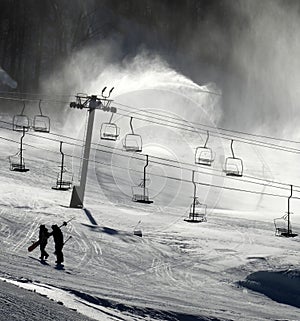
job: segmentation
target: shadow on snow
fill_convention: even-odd
[[[238,284],[251,290],[261,293],[265,295],[271,299],[277,302],[289,305],[300,308],[300,270],[284,270],[282,271],[261,271],[255,272],[247,276],[246,281],[239,281]]]
[[[79,291],[65,288],[65,290],[82,299],[89,303],[103,307],[113,309],[118,311],[122,313],[130,314],[134,316],[138,316],[144,318],[151,318],[151,320],[155,320],[176,321],[227,321],[224,319],[219,319],[211,317],[200,316],[171,311],[167,311],[159,310],[152,308],[144,308],[133,306],[126,305],[124,304],[93,296]]]

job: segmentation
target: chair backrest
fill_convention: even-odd
[[[123,144],[124,147],[126,151],[142,152],[142,139],[140,135],[134,134],[127,134],[124,139]]]
[[[198,147],[196,150],[195,159],[195,163],[201,165],[206,165],[210,166],[214,160],[214,156],[213,153],[211,149],[207,147]]]
[[[30,126],[30,122],[29,118],[25,115],[15,115],[13,118],[13,130],[16,131],[23,131],[23,128],[25,128],[25,131],[28,131]]]
[[[226,175],[241,176],[243,175],[243,164],[242,160],[238,158],[228,157],[227,159],[226,157],[224,172],[225,170]]]
[[[139,196],[143,196],[148,197],[149,193],[148,192],[148,188],[145,188],[141,186],[135,186],[133,187],[132,188],[132,195]]]
[[[33,121],[33,130],[37,132],[44,132],[49,133],[50,131],[50,118],[47,116],[39,115],[35,115]]]
[[[119,136],[119,128],[115,125],[117,124],[111,123],[104,123],[101,125],[100,134],[100,138],[106,140],[117,140],[118,136]]]

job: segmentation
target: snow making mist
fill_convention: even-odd
[[[150,159],[149,170],[153,174],[147,185],[152,196],[163,206],[186,206],[189,202],[193,184],[182,184],[181,180],[191,181],[191,172],[183,168],[182,163],[189,163],[193,165],[196,145],[204,144],[205,136],[200,130],[197,134],[195,122],[199,122],[214,127],[221,117],[220,102],[221,92],[213,83],[201,87],[172,69],[160,57],[141,54],[121,65],[109,65],[90,85],[89,92],[100,92],[103,85],[114,86],[115,90],[113,97],[114,101],[113,105],[117,107],[118,112],[114,117],[114,121],[120,128],[120,138],[114,145],[116,151],[106,162],[110,164],[111,184],[118,197],[124,201],[131,200],[131,187],[137,187],[140,183],[145,162],[144,156],[137,161],[136,154],[131,154],[127,160],[119,156],[119,150],[123,148],[125,136],[131,132],[130,117],[132,117],[134,133],[142,137],[143,153],[149,155]],[[105,180],[105,186],[103,186],[103,177],[95,165],[95,172],[104,193],[107,198],[115,202],[115,196],[107,185],[107,170]],[[97,113],[97,123],[107,122],[111,116],[101,113]],[[151,156],[170,160],[176,168],[164,165]],[[96,156],[97,161],[104,158],[100,151]],[[218,195],[214,193],[212,203],[217,203]],[[209,190],[203,192],[203,198],[207,197]],[[119,167],[123,165],[127,169],[121,172]],[[166,177],[174,177],[178,180],[172,181]],[[187,128],[191,129],[189,131],[183,130]],[[144,121],[145,117],[149,121]]]
[[[113,104],[118,110],[112,121],[120,128],[119,140],[113,143],[100,141],[100,130],[102,122],[108,122],[111,115],[100,111],[96,113],[93,142],[109,146],[111,154],[102,151],[100,146],[93,156],[96,161],[89,165],[99,184],[99,198],[117,202],[131,202],[133,188],[141,183],[145,161],[145,154],[150,156],[147,178],[147,187],[151,196],[159,206],[188,207],[193,195],[193,187],[190,170],[185,169],[185,163],[194,164],[196,147],[203,146],[206,138],[206,132],[196,132],[183,130],[178,126],[167,126],[168,122],[162,126],[157,119],[162,117],[187,126],[193,129],[200,123],[216,128],[222,119],[234,129],[240,125],[235,117],[237,112],[234,108],[227,110],[223,100],[223,93],[215,83],[200,86],[172,68],[160,57],[145,51],[130,59],[124,59],[117,63],[111,58],[115,52],[109,47],[102,50],[90,48],[77,53],[65,66],[58,79],[52,79],[47,83],[57,90],[65,87],[68,94],[83,93],[100,95],[105,86],[109,89],[114,87],[112,94]],[[222,175],[200,175],[195,178],[209,186],[199,188],[200,199],[211,208],[233,203],[227,194],[220,203],[222,189],[213,189],[208,185],[224,186],[224,179]],[[64,132],[76,134],[79,139],[83,138],[86,121],[86,110],[71,109],[66,106],[66,117],[64,123]],[[129,117],[133,117],[134,132],[142,137],[143,149],[141,157],[134,153],[124,152],[123,143],[125,135],[131,132]],[[209,144],[216,154],[214,167],[222,171],[225,157],[231,156],[229,143],[215,137],[210,137]],[[174,161],[177,168],[164,165],[153,161],[152,156]],[[240,156],[248,159],[249,151],[236,144]],[[141,121],[142,110],[149,115],[152,122]],[[236,97],[227,93],[225,102]],[[239,197],[237,207],[244,202],[244,197]],[[244,125],[254,124],[245,120]],[[246,115],[246,111],[240,109],[240,113]],[[167,177],[174,177],[178,180],[171,180]],[[257,163],[252,167],[257,171]],[[120,156],[121,150],[126,157]],[[83,156],[79,150],[77,156]],[[232,89],[229,84],[225,89]]]
[[[69,91],[100,95],[102,90],[106,85],[108,89],[115,87],[111,97],[114,101],[112,105],[116,107],[118,111],[113,117],[113,121],[120,129],[120,136],[118,141],[112,144],[100,140],[100,127],[103,122],[108,122],[111,115],[100,111],[96,113],[93,142],[105,144],[116,149],[110,158],[97,151],[95,157],[96,161],[104,162],[108,168],[101,167],[100,172],[105,170],[105,180],[99,179],[99,184],[103,191],[108,198],[115,197],[110,191],[107,182],[109,180],[113,190],[118,190],[121,199],[131,200],[131,187],[140,183],[141,173],[136,174],[134,170],[142,171],[145,166],[143,156],[136,164],[135,155],[131,153],[126,154],[133,158],[126,159],[118,156],[126,134],[131,132],[129,121],[133,116],[133,125],[135,133],[141,135],[143,142],[143,154],[169,159],[178,167],[178,171],[173,168],[152,162],[149,167],[156,176],[173,176],[191,181],[191,172],[180,168],[184,162],[193,164],[196,146],[204,144],[206,133],[193,131],[196,126],[193,122],[199,122],[214,127],[221,117],[220,101],[221,92],[214,83],[200,86],[174,70],[163,60],[158,56],[143,52],[131,59],[126,59],[117,64],[111,62],[109,56],[110,50],[106,49],[107,55],[97,56],[91,49],[74,56],[72,61],[65,67],[65,74],[60,78],[63,80],[70,77]],[[186,206],[189,202],[193,187],[192,183],[183,185],[174,180],[169,187],[167,179],[152,179],[148,186],[152,191],[156,191],[156,196],[164,200],[163,204],[168,205],[176,200],[178,204]],[[86,110],[68,109],[64,128],[64,132],[73,132],[75,128],[77,137],[82,140],[86,123]],[[94,163],[94,175],[100,176],[98,163]],[[59,89],[60,81],[51,80],[53,88]],[[148,115],[149,122],[142,121],[144,115]],[[126,167],[125,171],[120,171],[120,166]],[[189,127],[192,131],[180,130]],[[101,186],[105,181],[107,186]],[[74,76],[70,76],[75,69]],[[183,189],[189,190],[183,193]],[[178,198],[178,194],[184,196]]]
[[[299,69],[300,65],[300,45],[299,41],[300,25],[299,12],[300,6],[299,1],[261,1],[256,0],[252,1],[237,1],[232,3],[236,10],[238,16],[243,20],[242,27],[234,32],[228,71],[223,89],[223,122],[228,127],[241,128],[253,131],[257,130],[261,132],[288,136],[299,137],[300,133],[296,125],[299,121],[300,113],[298,106],[300,95],[299,85],[300,79]]]

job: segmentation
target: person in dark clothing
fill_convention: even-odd
[[[41,254],[40,259],[43,260],[47,259],[49,256],[50,255],[46,252],[45,248],[47,244],[48,240],[48,238],[50,235],[47,228],[46,229],[45,225],[40,225],[39,236],[40,248]]]
[[[61,230],[58,226],[59,225],[52,225],[52,233],[55,245],[55,254],[57,258],[56,262],[58,266],[64,262],[63,252],[62,251],[64,243],[63,236],[63,234]]]

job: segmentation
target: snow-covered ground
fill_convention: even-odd
[[[47,147],[48,151],[27,146],[24,155],[29,172],[19,173],[10,171],[7,157],[17,152],[18,144],[0,140],[0,276],[6,283],[1,282],[0,299],[0,320],[38,320],[39,316],[47,320],[142,320],[300,320],[299,237],[286,239],[274,235],[273,219],[282,216],[286,210],[287,199],[202,187],[198,187],[198,195],[204,197],[209,206],[207,223],[195,224],[185,222],[193,190],[193,184],[151,180],[150,195],[156,195],[153,204],[145,206],[132,202],[130,194],[131,183],[128,177],[136,184],[143,175],[93,162],[90,166],[84,210],[69,208],[71,191],[61,192],[50,189],[55,182],[60,156],[49,151],[58,151],[59,144],[41,138],[26,136],[26,142],[39,147]],[[282,161],[281,152],[273,156],[269,150],[257,152],[244,148],[241,152],[246,164],[245,173],[252,174],[265,168],[265,178],[295,184],[300,176],[295,170],[298,159],[289,155]],[[73,236],[64,247],[65,267],[62,271],[55,268],[54,244],[51,238],[46,250],[51,254],[46,265],[39,262],[39,249],[29,253],[26,248],[37,238],[39,225],[45,223],[50,230],[51,224],[59,224],[75,217],[63,230],[65,237]],[[299,201],[292,200],[292,220],[294,230],[300,232]],[[1,129],[0,136],[19,141],[20,134]],[[245,186],[237,180],[222,178],[222,185],[240,187]],[[111,159],[100,152],[92,154],[91,158],[109,163]],[[135,166],[134,160],[129,164],[114,156],[114,165]],[[144,237],[135,236],[133,232],[138,221]],[[274,192],[271,187],[250,187],[259,191]],[[74,171],[78,170],[79,162],[76,158],[72,159]],[[47,303],[44,295],[63,304]],[[41,294],[15,289],[15,285]],[[277,193],[289,195],[289,190]],[[164,173],[169,175],[177,173],[175,169],[170,173]],[[209,204],[209,197],[213,198],[213,204]]]

